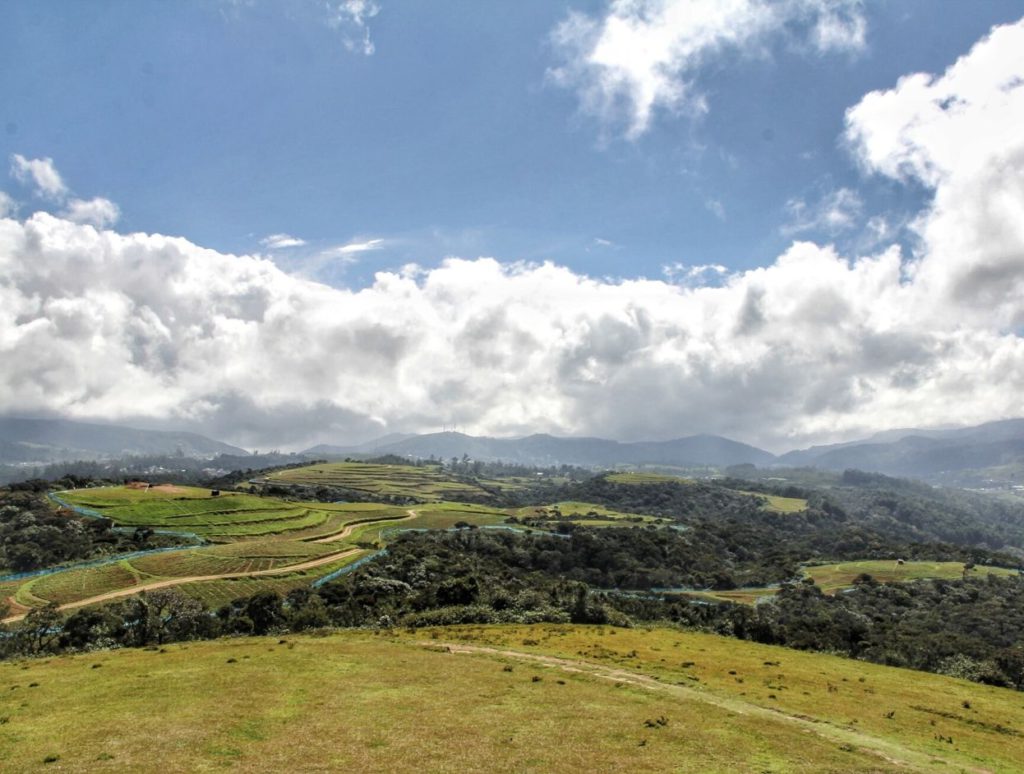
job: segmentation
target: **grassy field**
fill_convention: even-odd
[[[517,509],[512,513],[520,518],[536,519],[554,524],[567,521],[578,525],[594,527],[623,526],[657,523],[659,519],[651,516],[620,512],[598,504],[575,501],[562,501],[546,506],[530,506]]]
[[[670,482],[671,483],[693,483],[692,479],[682,477],[656,473],[633,471],[628,471],[624,472],[606,474],[606,480],[615,483],[641,485],[645,485]]]
[[[871,575],[878,582],[900,582],[924,579],[959,579],[963,577],[963,562],[930,562],[908,561],[900,565],[894,560],[868,560],[833,564],[809,566],[804,569],[805,575],[814,579],[815,583],[827,593],[832,593],[852,586],[855,578],[864,573]],[[1017,574],[1016,570],[984,566],[977,566],[968,573],[970,577],[984,576],[990,574],[1007,576]]]
[[[297,484],[340,487],[376,496],[389,496],[410,497],[425,501],[436,501],[471,496],[487,496],[487,492],[479,486],[453,479],[432,466],[421,467],[400,465],[388,465],[354,462],[325,463],[275,472],[266,477],[267,483]]]
[[[805,511],[808,506],[807,500],[799,498],[794,498],[756,492],[736,490],[739,494],[743,494],[762,499],[766,501],[765,509],[771,511],[779,513],[797,513]]]
[[[812,578],[824,593],[831,594],[853,587],[855,579],[862,574],[870,574],[877,582],[906,582],[928,579],[963,579],[963,562],[933,562],[909,561],[899,565],[896,560],[864,560],[859,561],[807,566],[803,570],[804,577]],[[744,588],[720,591],[702,591],[686,592],[684,596],[745,604],[755,604],[758,600],[777,594],[777,587],[761,588]],[[986,566],[977,566],[968,573],[968,577],[983,577],[989,573],[1004,576],[1017,575],[1017,570]]]
[[[693,483],[693,480],[659,473],[641,472],[621,472],[606,475],[608,482],[637,485],[647,485],[661,483]],[[801,512],[807,509],[808,505],[806,499],[785,497],[757,492],[734,490],[739,494],[760,498],[766,501],[765,510],[781,513],[794,513]]]
[[[0,664],[0,760],[9,771],[193,771],[530,772],[774,772],[1019,771],[1024,712],[1019,693],[930,675],[693,633],[562,626],[436,629],[411,633],[346,632],[323,637],[245,638]]]

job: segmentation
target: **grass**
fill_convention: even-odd
[[[656,473],[633,471],[627,471],[625,472],[611,473],[606,475],[606,480],[613,483],[640,485],[645,485],[663,483],[679,483],[686,484],[693,483],[692,479],[682,477]]]
[[[513,512],[520,518],[538,519],[553,524],[560,522],[569,522],[583,526],[596,527],[621,526],[654,523],[659,521],[656,517],[622,512],[597,504],[575,501],[562,501],[546,506],[530,506],[517,509]]]
[[[16,599],[23,604],[28,604],[32,597],[49,602],[64,604],[87,598],[118,589],[138,585],[140,575],[125,561],[115,563],[40,576],[25,583],[17,592]]]
[[[426,501],[453,499],[468,495],[487,496],[486,490],[475,484],[456,480],[432,466],[387,465],[356,462],[339,462],[335,463],[325,463],[275,472],[265,477],[267,483],[298,484],[314,486],[331,486],[352,490],[379,497],[408,497]]]
[[[194,533],[215,541],[293,533],[305,537],[338,532],[346,523],[370,516],[372,509],[346,508],[333,504],[285,501],[277,498],[229,492],[213,498],[209,490],[190,487],[155,487],[151,489],[135,489],[128,487],[106,487],[62,492],[60,497],[70,503],[95,510],[122,526],[177,530]]]
[[[786,497],[770,494],[748,491],[736,490],[738,493],[762,499],[766,501],[765,510],[783,514],[804,512],[807,509],[808,505],[807,499]]]
[[[959,579],[963,577],[963,562],[933,562],[909,561],[899,564],[894,560],[866,560],[831,564],[808,566],[803,570],[806,576],[814,579],[815,583],[826,593],[834,593],[843,589],[852,587],[854,579],[865,573],[870,575],[879,582],[902,582],[925,579]],[[983,576],[990,574],[1007,576],[1018,574],[1016,570],[985,566],[977,566],[968,573],[970,577]]]
[[[894,560],[864,560],[831,564],[813,565],[804,568],[804,577],[812,578],[825,594],[833,594],[853,587],[855,579],[862,574],[867,574],[879,582],[891,583],[930,579],[963,579],[963,562],[937,562],[909,561],[899,564]],[[684,596],[745,604],[755,604],[763,598],[772,596],[778,592],[776,587],[744,588],[720,591],[701,591],[685,592]],[[1017,570],[988,566],[977,566],[968,573],[968,577],[983,577],[988,574],[1007,576],[1018,575]]]
[[[0,663],[0,690],[6,722],[0,725],[0,759],[10,771],[45,770],[44,758],[60,756],[53,768],[65,771],[283,771],[472,772],[491,771],[772,772],[1018,771],[1024,712],[1019,693],[935,676],[693,633],[562,626],[458,628],[393,634],[353,631],[322,637],[242,638],[15,663]]]

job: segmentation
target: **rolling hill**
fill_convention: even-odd
[[[11,770],[112,771],[200,771],[228,768],[243,771],[518,771],[843,772],[1018,771],[1024,716],[1018,692],[926,674],[676,630],[537,625],[529,626],[435,628],[414,633],[364,630],[313,636],[239,638],[0,664],[3,694],[0,757]]]

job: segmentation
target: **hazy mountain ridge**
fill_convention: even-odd
[[[1024,470],[1024,419],[1009,419],[970,427],[946,429],[898,429],[882,431],[862,440],[794,450],[778,456],[757,447],[719,436],[695,435],[667,441],[624,442],[594,437],[558,437],[543,433],[515,438],[476,436],[455,432],[416,434],[393,433],[365,443],[349,445],[319,444],[299,453],[306,456],[335,457],[394,454],[401,457],[447,459],[466,456],[475,460],[512,462],[540,466],[567,464],[598,468],[620,466],[713,467],[752,464],[762,467],[812,467],[837,471],[852,469],[937,480],[945,476],[966,474],[979,479],[992,475],[991,469],[1003,469],[1002,477],[1012,479],[1017,466]],[[87,459],[106,459],[131,455],[176,454],[196,458],[248,454],[243,449],[191,432],[159,431],[58,419],[0,418],[0,463],[21,464]]]
[[[243,455],[249,453],[242,449],[192,432],[144,430],[116,425],[104,425],[57,419],[0,418],[0,462],[19,463],[42,463],[80,459],[99,459],[132,455],[180,454],[191,457],[212,457],[220,454]]]
[[[307,454],[331,454],[372,453],[427,458],[431,456],[443,459],[465,455],[479,460],[500,460],[540,465],[569,464],[588,466],[639,465],[644,464],[661,465],[724,466],[747,463],[766,465],[774,462],[774,455],[756,447],[718,436],[698,435],[662,442],[642,442],[626,443],[600,438],[567,438],[536,434],[520,438],[476,437],[454,432],[445,432],[413,436],[394,442],[364,444],[358,447],[319,446],[306,450]]]

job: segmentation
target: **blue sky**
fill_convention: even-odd
[[[841,142],[844,111],[868,91],[889,86],[905,72],[939,72],[995,24],[1014,20],[1024,9],[1022,2],[868,2],[866,46],[855,52],[810,53],[782,36],[765,41],[765,53],[752,57],[731,49],[712,56],[692,77],[708,103],[703,117],[659,113],[645,134],[630,140],[581,114],[576,93],[553,83],[548,72],[562,61],[551,34],[570,9],[597,16],[604,3],[424,3],[380,0],[378,13],[366,21],[374,53],[347,49],[360,30],[331,28],[322,2],[3,2],[0,32],[0,156],[52,157],[70,187],[118,202],[122,229],[181,235],[219,250],[242,253],[263,250],[258,240],[272,233],[294,234],[310,244],[278,254],[281,266],[302,267],[308,255],[330,246],[382,240],[356,263],[318,262],[310,271],[331,283],[360,287],[378,270],[413,262],[430,267],[447,255],[534,261],[549,259],[596,277],[660,276],[666,264],[721,264],[732,269],[769,263],[789,244],[794,217],[786,203],[799,199],[811,206],[839,187],[859,192],[862,221],[877,213],[913,212],[920,207],[920,192],[861,174]],[[808,227],[798,236],[856,244],[851,231]]]
[[[451,426],[501,437],[538,432],[638,440],[715,433],[779,450],[847,439],[894,427],[963,425],[1021,415],[1024,365],[1024,0],[603,0],[591,2],[413,2],[406,0],[211,0],[196,2],[0,0],[0,241],[0,414],[62,417],[198,430],[240,445],[292,449]]]

